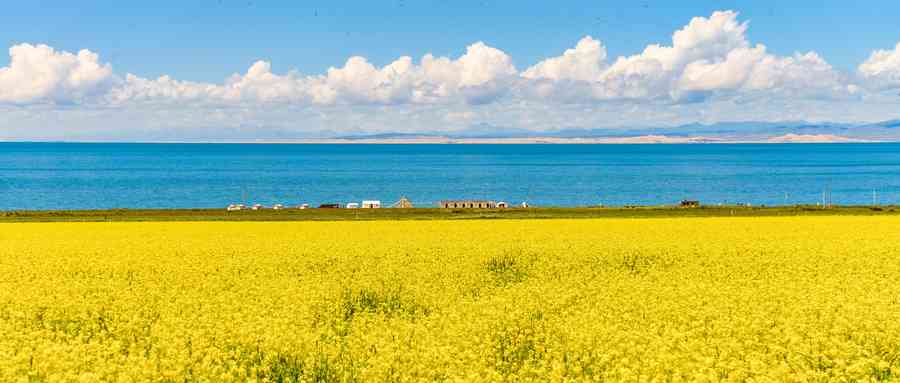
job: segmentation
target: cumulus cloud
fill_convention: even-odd
[[[606,53],[600,42],[590,37],[583,38],[574,49],[567,50],[563,55],[545,60],[523,72],[524,77],[541,81],[532,82],[532,94],[562,100],[669,99],[680,102],[702,99],[717,93],[756,92],[765,91],[794,96],[825,97],[842,97],[855,91],[838,72],[813,52],[786,57],[779,57],[768,53],[764,44],[751,45],[745,34],[749,23],[737,21],[738,14],[732,11],[715,12],[709,17],[695,17],[685,27],[673,33],[671,47],[655,44],[646,47],[641,54],[618,58],[611,64],[606,62]],[[571,81],[585,82],[580,85]]]
[[[236,104],[244,102],[264,103],[275,102],[305,102],[310,93],[305,79],[292,72],[282,76],[271,73],[271,63],[264,61],[257,61],[249,67],[245,74],[234,74],[221,84],[212,84],[177,80],[167,76],[162,76],[156,79],[147,79],[129,73],[118,87],[111,90],[107,97],[107,101],[117,106],[131,103],[142,103],[183,104],[188,103],[215,104]]]
[[[317,103],[352,103],[356,102],[385,104],[408,103],[433,103],[461,98],[468,101],[476,102],[485,97],[489,98],[503,92],[503,85],[518,73],[509,56],[500,50],[478,42],[467,47],[466,53],[455,60],[445,57],[435,57],[429,54],[424,56],[417,66],[409,56],[404,56],[381,68],[377,68],[362,57],[350,57],[342,68],[330,68],[324,76],[308,78],[309,86],[317,95],[325,93],[329,97],[313,97]]]
[[[575,48],[566,50],[562,56],[547,59],[529,68],[522,73],[523,77],[531,79],[570,80],[594,81],[598,80],[604,68],[607,54],[606,49],[599,40],[595,40],[590,36],[585,36],[576,44]]]
[[[749,47],[745,35],[748,23],[738,23],[736,11],[714,12],[709,18],[695,17],[683,28],[673,33],[671,47],[657,44],[647,46],[640,54],[618,58],[598,76],[594,83],[592,94],[596,99],[650,99],[671,96],[676,98],[680,92],[677,88],[678,79],[687,65],[703,60],[710,62],[719,62],[732,50]]]
[[[151,103],[251,104],[258,103],[303,105],[481,104],[494,102],[504,96],[568,103],[591,103],[620,100],[694,102],[717,96],[733,97],[763,94],[815,98],[842,98],[858,93],[860,89],[814,52],[782,57],[769,53],[763,44],[752,45],[745,36],[749,23],[738,21],[738,12],[718,11],[707,17],[694,17],[687,25],[673,33],[670,45],[650,44],[639,54],[618,57],[610,63],[603,42],[590,36],[583,37],[574,47],[519,72],[506,52],[479,42],[469,45],[464,54],[455,59],[428,54],[417,61],[405,55],[380,68],[363,57],[355,56],[319,75],[303,75],[293,71],[283,74],[273,73],[269,61],[256,61],[243,74],[236,74],[218,84],[184,81],[165,76],[150,80],[130,73],[121,79],[114,76],[109,65],[100,63],[96,54],[84,50],[75,55],[45,46],[19,45],[11,48],[12,65],[0,70],[0,102],[24,103],[47,102],[78,102],[100,93],[108,104]],[[860,76],[885,87],[900,83],[900,52],[895,51],[877,51],[859,68]]]
[[[465,54],[456,59],[426,55],[416,65],[411,57],[403,56],[379,69],[365,58],[358,56],[350,57],[343,66],[329,68],[324,75],[303,76],[295,72],[279,75],[272,73],[270,62],[257,61],[243,74],[235,74],[220,85],[178,81],[165,76],[151,80],[128,74],[122,87],[111,92],[110,101],[120,104],[131,101],[202,101],[212,103],[238,103],[243,102],[290,103],[320,105],[367,104],[421,104],[460,101],[472,103],[483,103],[505,93],[518,73],[509,56],[500,50],[478,42],[467,47]]]
[[[162,76],[154,80],[146,79],[127,73],[124,82],[110,91],[106,98],[111,104],[118,105],[129,102],[144,102],[163,101],[176,103],[188,101],[203,101],[220,92],[216,85],[174,80],[168,76]]]
[[[878,50],[872,53],[869,58],[858,67],[858,72],[873,88],[880,89],[887,89],[900,87],[900,43],[899,41],[893,50]]]
[[[466,124],[486,124],[539,130],[575,126],[595,127],[626,122],[635,126],[697,121],[711,122],[730,119],[791,120],[859,119],[866,115],[896,118],[897,94],[880,90],[900,88],[900,43],[894,49],[876,51],[851,74],[839,72],[814,51],[783,56],[769,52],[764,44],[750,42],[746,34],[750,24],[733,11],[719,11],[705,17],[696,17],[672,34],[670,43],[648,45],[637,54],[610,57],[601,39],[585,35],[572,48],[518,71],[508,53],[479,41],[472,44],[457,58],[427,54],[418,59],[404,55],[381,67],[358,55],[318,74],[274,73],[270,62],[261,60],[218,83],[193,82],[166,76],[152,79],[133,74],[117,75],[91,51],[83,50],[75,54],[40,45],[19,44],[10,48],[10,66],[0,68],[0,110],[16,111],[17,126],[50,125],[51,110],[58,104],[86,104],[79,114],[62,107],[59,112],[88,121],[113,121],[87,111],[116,114],[120,122],[146,117],[156,125],[224,126],[243,134],[245,127],[266,126],[274,132],[289,131],[297,119],[318,130],[387,129],[394,131],[434,128],[435,122],[448,129],[464,129]],[[835,109],[836,102],[854,106]]]
[[[88,50],[82,50],[75,54],[56,50],[46,45],[19,44],[9,48],[10,66],[0,68],[0,102],[17,104],[38,103],[72,103],[105,92],[111,84],[113,77],[111,65],[100,63],[98,55]]]
[[[856,86],[846,83],[846,79],[814,52],[802,54],[798,53],[791,57],[779,57],[766,53],[766,46],[758,45],[752,48],[741,48],[731,51],[720,61],[698,60],[687,65],[673,89],[673,97],[677,99],[684,95],[699,92],[707,93],[736,91],[747,92],[765,92],[770,95],[818,98],[838,98],[850,96],[857,91]]]

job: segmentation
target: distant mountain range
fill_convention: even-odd
[[[533,131],[525,129],[479,124],[460,131],[447,132],[395,133],[362,134],[333,136],[334,139],[349,140],[416,140],[431,139],[470,140],[527,139],[615,139],[646,136],[690,139],[694,141],[761,141],[791,137],[831,137],[837,139],[883,141],[900,141],[900,120],[890,120],[881,122],[860,124],[821,122],[823,123],[797,122],[727,122],[711,124],[692,123],[673,127],[617,128],[567,128],[545,131]]]

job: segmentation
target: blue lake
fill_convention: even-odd
[[[435,206],[440,199],[472,198],[501,200],[516,204],[525,200],[536,206],[624,205],[629,204],[651,205],[670,204],[686,198],[709,204],[725,203],[784,204],[821,202],[823,191],[828,190],[832,201],[839,204],[872,204],[874,189],[881,204],[900,204],[900,144],[740,144],[630,145],[414,145],[218,144],[98,144],[76,143],[0,143],[0,209],[58,209],[223,207],[229,203],[298,204],[343,203],[378,198],[389,205],[404,194],[417,206]]]

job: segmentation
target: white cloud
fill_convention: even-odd
[[[762,44],[752,46],[745,36],[749,23],[738,21],[738,13],[723,10],[708,17],[695,17],[683,28],[673,33],[671,46],[649,45],[638,55],[618,57],[613,63],[607,62],[607,52],[600,40],[587,35],[560,56],[548,58],[518,73],[509,54],[480,42],[469,45],[465,53],[456,59],[426,55],[417,63],[407,55],[379,68],[360,56],[351,57],[340,67],[331,67],[322,75],[302,75],[293,71],[282,75],[273,73],[269,61],[257,61],[243,74],[236,74],[219,84],[180,81],[165,75],[152,81],[129,73],[121,80],[113,77],[110,66],[97,63],[97,55],[85,50],[76,56],[65,52],[58,53],[48,46],[19,45],[11,49],[12,65],[0,72],[0,101],[19,103],[44,102],[79,102],[87,95],[106,92],[104,100],[115,106],[133,103],[205,104],[222,105],[271,103],[276,104],[315,105],[490,103],[512,91],[515,97],[573,103],[618,100],[645,100],[700,101],[713,96],[769,93],[795,97],[843,97],[858,90],[814,52],[786,57],[771,55]],[[900,76],[891,71],[899,54],[879,51],[860,67],[860,72],[871,77]]]
[[[272,73],[270,62],[257,61],[243,75],[235,74],[220,85],[178,81],[165,76],[152,81],[129,74],[121,87],[111,92],[110,101],[119,104],[131,101],[181,102],[192,101],[212,103],[288,103],[321,105],[344,104],[420,104],[462,101],[480,103],[502,94],[508,89],[508,84],[518,73],[507,53],[478,42],[469,46],[465,54],[455,60],[445,57],[424,56],[417,66],[409,56],[404,56],[381,68],[377,68],[364,57],[352,56],[341,67],[331,67],[324,75],[302,76],[295,72],[279,75]]]
[[[19,44],[9,48],[10,66],[0,68],[0,102],[17,104],[38,103],[68,103],[81,101],[85,98],[104,92],[110,84],[113,78],[111,65],[107,64],[100,64],[98,55],[88,50],[82,50],[75,54],[62,51],[58,52],[46,45]]]
[[[481,86],[493,81],[517,74],[517,70],[512,63],[512,59],[504,52],[498,49],[488,46],[481,42],[478,42],[467,47],[467,53],[453,63],[459,73],[459,85],[462,87],[468,87]]]
[[[693,92],[725,92],[729,91],[754,92],[765,92],[771,96],[803,97],[814,98],[839,98],[849,96],[856,92],[857,88],[847,83],[844,78],[814,52],[799,54],[789,57],[779,57],[766,53],[766,46],[758,45],[752,48],[739,48],[731,51],[720,61],[698,60],[687,65],[673,90],[673,97],[678,98]]]
[[[257,60],[243,75],[236,74],[225,80],[224,84],[214,84],[175,80],[168,76],[162,76],[154,80],[143,78],[133,74],[127,74],[124,81],[109,93],[107,99],[111,104],[120,105],[132,103],[148,103],[175,104],[194,103],[218,105],[225,104],[287,102],[306,102],[312,95],[310,81],[292,72],[282,76],[271,73],[271,63]],[[328,98],[328,94],[318,96]]]
[[[188,101],[203,101],[222,93],[220,87],[215,85],[175,80],[168,76],[162,76],[154,80],[145,79],[129,73],[123,83],[111,90],[107,97],[107,101],[115,105],[119,105],[131,102],[159,102],[182,103]]]
[[[309,100],[312,94],[307,80],[293,71],[281,76],[271,73],[271,63],[264,61],[257,61],[247,69],[243,76],[236,74],[227,80],[224,85],[209,91],[209,96],[215,100],[234,102],[246,101],[251,102],[294,102],[301,103]],[[328,94],[317,96],[328,98]]]
[[[381,68],[377,68],[362,57],[352,57],[340,68],[330,68],[324,76],[308,77],[304,87],[311,95],[315,104],[342,104],[365,103],[385,104],[450,102],[459,100],[477,102],[482,98],[495,96],[505,91],[505,83],[518,74],[509,56],[500,50],[478,42],[467,47],[466,53],[455,60],[445,57],[435,57],[429,54],[424,56],[417,66],[409,56],[404,56]]]
[[[858,70],[860,76],[866,80],[872,88],[881,89],[887,89],[900,87],[900,43],[899,41],[893,50],[880,50],[874,51],[866,61],[859,65]]]
[[[0,108],[6,108],[1,133],[34,131],[34,126],[63,126],[83,131],[93,124],[136,125],[160,138],[178,134],[154,131],[193,127],[197,136],[229,135],[242,136],[268,131],[272,136],[298,136],[297,128],[313,132],[350,132],[450,130],[481,124],[539,130],[570,127],[649,126],[701,121],[707,123],[725,120],[848,120],[896,118],[897,94],[876,91],[900,87],[900,44],[893,50],[876,51],[851,75],[837,71],[814,51],[782,57],[747,39],[748,22],[740,21],[737,12],[725,11],[694,19],[672,34],[670,45],[654,44],[633,55],[609,58],[602,41],[586,35],[572,48],[519,71],[508,54],[482,42],[472,43],[459,57],[442,57],[426,54],[418,60],[405,55],[381,67],[358,55],[319,74],[273,73],[270,61],[257,61],[242,73],[237,73],[218,83],[192,82],[165,76],[150,80],[131,73],[119,78],[96,54],[84,49],[77,54],[57,51],[45,45],[18,44],[10,49],[11,64],[0,69]],[[74,108],[57,108],[59,104],[82,105]]]
[[[765,45],[751,46],[745,35],[749,24],[738,21],[736,11],[714,12],[709,18],[695,17],[685,27],[673,33],[671,46],[649,45],[640,54],[618,58],[611,64],[605,62],[606,53],[600,42],[590,37],[583,38],[574,49],[567,50],[563,55],[545,60],[523,72],[525,78],[541,80],[532,82],[529,94],[565,101],[670,99],[676,101],[692,101],[719,93],[729,94],[764,91],[800,97],[842,97],[855,90],[828,64],[813,52],[786,57],[780,57],[767,53]],[[578,84],[571,81],[581,81],[586,84]]]
[[[523,72],[521,76],[531,79],[570,80],[593,81],[598,80],[604,68],[607,54],[605,49],[601,42],[589,36],[585,36],[576,44],[575,48],[566,50],[562,56],[547,59],[529,68]]]
[[[720,12],[716,11],[709,18],[699,17],[693,18],[688,25],[673,33],[672,46],[650,45],[640,54],[627,57],[619,57],[601,77],[594,93],[597,98],[657,98],[678,95],[677,80],[684,68],[691,63],[703,60],[715,62],[721,60],[730,52],[736,49],[745,48],[749,45],[744,35],[748,23],[737,23],[737,13],[732,11]]]

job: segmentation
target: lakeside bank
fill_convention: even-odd
[[[121,221],[334,221],[357,220],[438,220],[483,219],[622,218],[694,217],[708,217],[801,216],[854,215],[900,215],[900,206],[895,205],[877,206],[836,206],[824,208],[813,205],[754,207],[738,206],[707,206],[692,208],[660,206],[632,207],[588,207],[566,208],[545,207],[535,208],[475,209],[416,208],[404,209],[304,209],[227,211],[223,209],[118,209],[96,210],[21,210],[0,212],[0,223],[13,222]]]

